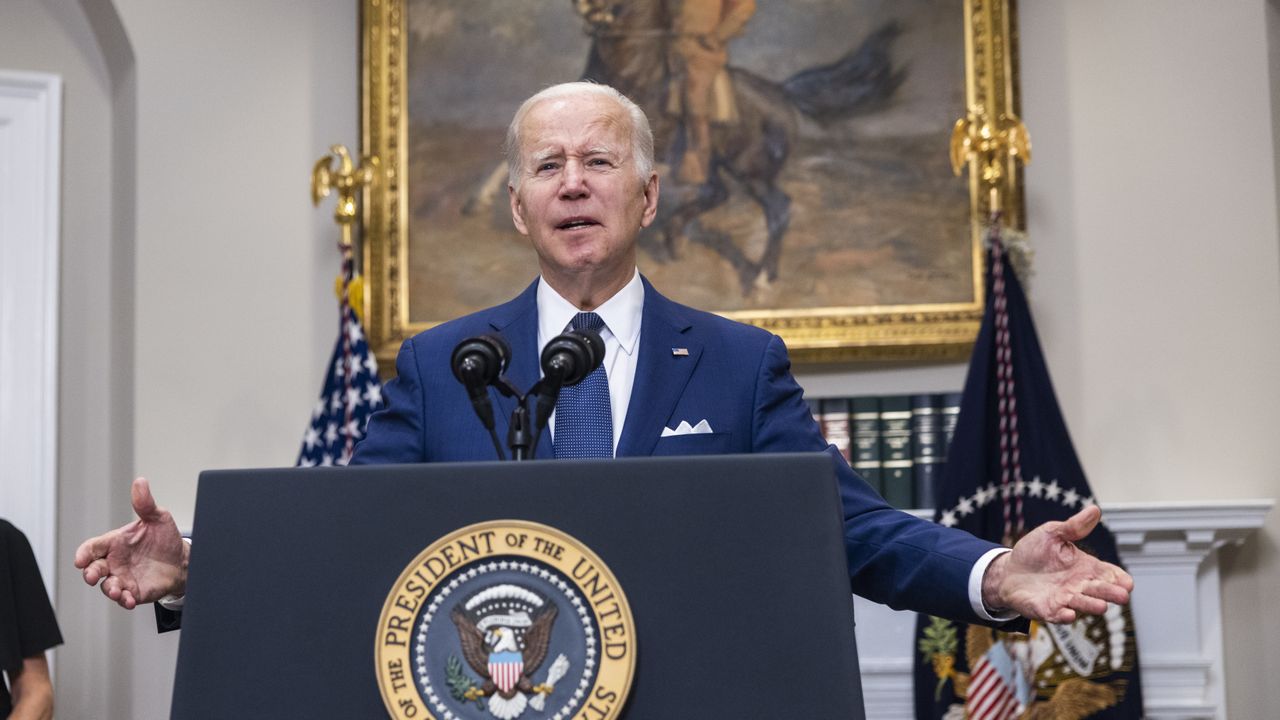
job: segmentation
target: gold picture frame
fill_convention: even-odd
[[[384,368],[389,371],[398,346],[405,338],[466,311],[496,303],[488,301],[443,313],[414,312],[413,277],[434,258],[457,255],[457,243],[449,249],[417,248],[410,234],[414,148],[410,135],[411,111],[418,106],[411,94],[411,39],[420,53],[431,56],[420,36],[443,23],[440,17],[422,18],[409,28],[410,5],[428,8],[434,0],[362,0],[362,155],[377,157],[384,172],[364,193],[362,255],[366,283],[365,322],[370,342]],[[967,192],[968,226],[957,230],[963,291],[941,301],[844,303],[828,302],[808,308],[792,300],[777,307],[749,307],[726,310],[681,297],[679,281],[657,287],[673,297],[780,334],[798,362],[935,360],[965,357],[976,336],[984,304],[982,236],[989,210],[988,195],[971,158]],[[964,107],[957,108],[956,119],[966,112],[995,117],[1018,114],[1016,87],[1017,48],[1015,0],[963,0],[963,16],[955,18],[957,39],[963,27],[965,66]],[[1010,156],[1001,182],[1004,224],[1022,227],[1021,171]],[[609,5],[595,0],[546,0],[519,5],[528,12],[555,12],[562,7],[568,21],[589,22],[584,7],[607,11]],[[937,135],[937,162],[946,163],[948,130]],[[467,12],[471,6],[448,3],[432,9],[437,14]],[[462,147],[499,161],[498,146]],[[476,9],[467,26],[483,25],[482,10]],[[445,79],[450,83],[466,82],[453,68]],[[527,269],[525,282],[536,275],[536,267],[521,259]],[[514,296],[524,285],[505,288],[503,300]],[[448,163],[441,159],[433,170],[448,173]],[[505,186],[495,203],[506,206]],[[455,42],[451,36],[438,36],[439,44]],[[932,0],[938,8],[960,5]],[[452,299],[458,288],[440,289]],[[478,241],[476,252],[493,252]],[[522,91],[525,96],[539,89],[531,86]],[[454,145],[468,145],[465,136]]]

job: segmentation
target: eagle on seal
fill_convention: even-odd
[[[470,700],[488,697],[488,709],[498,720],[511,720],[523,713],[528,702],[526,695],[535,693],[545,695],[553,690],[553,686],[533,683],[531,677],[545,660],[549,648],[552,627],[559,611],[554,604],[548,604],[536,615],[524,633],[522,651],[515,630],[501,624],[484,631],[459,607],[454,608],[450,616],[458,630],[464,657],[470,667],[483,679],[483,684],[466,690],[466,698]]]

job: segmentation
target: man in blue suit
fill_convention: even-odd
[[[537,381],[539,348],[587,316],[598,325],[606,347],[599,400],[597,455],[627,456],[828,451],[836,468],[842,493],[849,570],[855,591],[875,601],[969,622],[1000,623],[1021,616],[1053,622],[1071,622],[1078,612],[1102,614],[1108,602],[1126,602],[1133,582],[1123,570],[1079,552],[1072,543],[1088,534],[1100,518],[1097,508],[1086,509],[1068,521],[1042,525],[1009,550],[893,510],[823,441],[792,375],[783,342],[767,332],[676,304],[660,295],[636,270],[636,237],[656,216],[660,180],[653,168],[653,138],[643,111],[610,87],[573,82],[544,90],[523,103],[508,131],[509,194],[515,228],[530,239],[539,259],[540,277],[512,302],[449,322],[406,341],[397,357],[397,378],[386,386],[387,408],[372,418],[366,440],[357,447],[353,463],[403,463],[494,459],[494,449],[472,410],[467,392],[451,375],[450,356],[458,342],[478,334],[502,334],[514,350],[509,375],[519,387]],[[126,608],[183,592],[188,551],[166,511],[156,507],[144,479],[134,483],[135,522],[82,544],[75,557],[86,581]],[[569,418],[578,411],[560,405],[534,457],[564,456],[578,450]],[[494,394],[501,418],[509,417],[514,401]]]

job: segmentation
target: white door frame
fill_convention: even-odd
[[[58,325],[60,163],[62,80],[58,75],[0,70],[0,516],[16,524],[29,537],[51,598],[56,586]]]

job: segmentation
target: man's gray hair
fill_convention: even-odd
[[[647,117],[641,108],[613,87],[592,82],[578,81],[550,86],[527,99],[516,112],[508,128],[504,147],[504,151],[508,166],[508,182],[511,187],[518,188],[520,183],[522,139],[520,133],[522,124],[527,114],[540,102],[557,98],[594,94],[614,100],[626,113],[630,121],[632,156],[639,179],[643,182],[647,180],[654,168],[654,141],[652,131]]]

